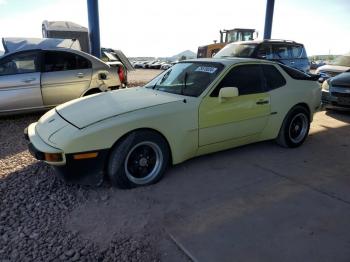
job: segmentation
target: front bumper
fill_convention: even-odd
[[[28,149],[32,156],[38,160],[44,161],[53,167],[56,173],[67,182],[70,183],[88,185],[99,185],[103,181],[105,168],[108,156],[108,149],[93,151],[93,153],[97,153],[97,156],[93,158],[81,159],[76,159],[75,155],[90,153],[92,152],[81,152],[68,154],[64,154],[61,150],[53,147],[44,142],[35,131],[35,123],[24,130],[24,136],[29,141],[28,145]],[[45,153],[62,153],[64,159],[60,162],[50,162],[45,160]]]
[[[322,91],[322,96],[321,100],[322,104],[322,107],[326,108],[335,109],[349,109],[350,111],[350,96],[342,95],[342,96],[336,95],[332,94],[332,92]]]

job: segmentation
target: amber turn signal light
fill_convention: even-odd
[[[94,152],[90,153],[86,153],[73,155],[73,159],[76,160],[86,159],[95,158],[99,155],[98,154],[97,152]]]
[[[45,161],[52,162],[61,162],[63,161],[63,157],[61,153],[45,153]]]

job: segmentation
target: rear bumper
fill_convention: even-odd
[[[98,155],[94,158],[82,159],[75,159],[75,155],[84,153],[91,153],[89,152],[82,152],[69,154],[65,154],[60,150],[47,145],[35,132],[35,123],[24,130],[24,136],[29,141],[28,145],[28,149],[32,156],[38,160],[44,161],[53,167],[56,173],[65,181],[69,183],[88,185],[99,185],[103,181],[105,168],[108,156],[108,149],[92,151]],[[45,153],[62,153],[64,161],[55,163],[49,162],[45,160]]]

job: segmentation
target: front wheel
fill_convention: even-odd
[[[152,131],[145,130],[133,132],[119,142],[112,151],[109,159],[108,168],[108,175],[113,185],[122,188],[131,188],[153,184],[159,181],[162,177],[169,163],[169,151],[167,143],[162,136]]]
[[[278,144],[284,147],[294,148],[299,146],[303,144],[305,140],[308,135],[310,127],[310,120],[308,111],[302,106],[296,106],[290,111],[283,122],[283,123],[278,136],[276,140]]]

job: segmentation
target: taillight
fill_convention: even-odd
[[[122,84],[123,82],[124,84],[125,78],[125,74],[123,66],[119,66],[118,68],[118,72],[119,78]]]

